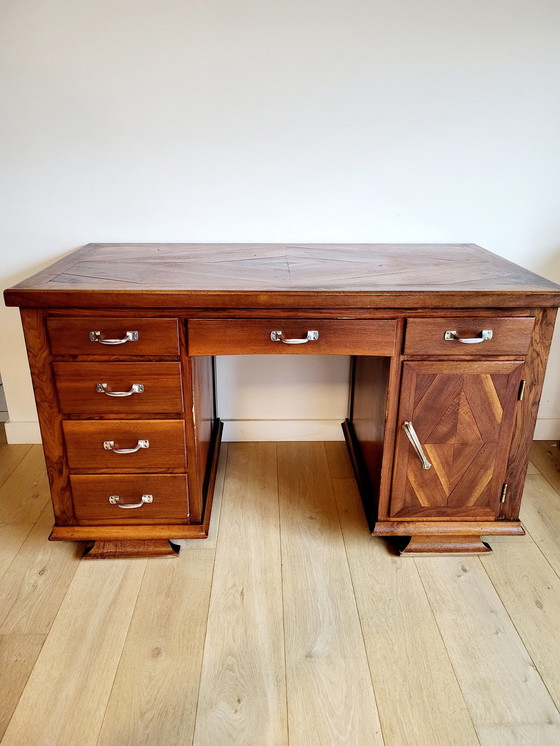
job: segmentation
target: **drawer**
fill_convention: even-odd
[[[177,319],[135,318],[115,318],[97,317],[63,318],[53,317],[47,319],[47,325],[51,351],[53,355],[114,355],[133,356],[148,355],[152,356],[163,355],[175,356],[179,355],[178,324]]]
[[[123,420],[71,421],[65,420],[63,426],[68,461],[70,470],[87,471],[91,473],[102,471],[126,472],[131,471],[140,472],[144,471],[161,472],[186,468],[185,423],[181,420]]]
[[[180,362],[156,363],[149,362],[117,363],[113,362],[101,363],[58,362],[53,365],[60,407],[63,413],[88,414],[123,414],[130,413],[139,414],[178,413],[183,411]]]
[[[313,319],[283,319],[212,320],[188,320],[188,343],[189,355],[268,354],[310,354],[372,355],[391,356],[395,351],[396,320],[335,320]],[[270,338],[273,331],[279,339],[274,341]],[[280,338],[290,342],[281,342]]]
[[[534,324],[534,317],[490,318],[447,317],[449,318],[417,319],[409,319],[407,323],[404,352],[408,355],[477,355],[525,355],[528,350]],[[453,332],[466,343],[454,338],[446,339],[446,332]],[[489,330],[492,334],[491,339],[482,339],[483,330]]]
[[[142,524],[187,522],[189,514],[187,480],[187,475],[116,475],[75,475],[70,477],[76,520],[81,524]]]

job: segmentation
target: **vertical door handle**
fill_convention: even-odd
[[[422,468],[425,470],[430,469],[432,465],[426,457],[419,439],[411,421],[405,421],[402,426],[409,440],[416,452],[422,464]]]

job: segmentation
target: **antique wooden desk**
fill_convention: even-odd
[[[89,556],[145,556],[171,553],[169,539],[206,536],[221,433],[214,393],[214,356],[234,354],[329,354],[353,356],[349,412],[343,428],[373,534],[411,538],[404,552],[490,552],[480,536],[524,533],[518,517],[529,452],[560,293],[560,287],[474,245],[288,245],[90,244],[4,293],[7,305],[20,306],[39,416],[56,522],[50,539],[95,542]]]

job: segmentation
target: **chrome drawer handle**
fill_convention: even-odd
[[[149,448],[149,440],[142,439],[137,441],[137,445],[132,448],[123,448],[119,449],[115,448],[115,442],[111,440],[104,441],[103,446],[105,450],[109,450],[117,454],[131,454],[135,453],[141,449],[145,449]]]
[[[111,495],[108,499],[110,504],[115,505],[119,508],[124,509],[137,509],[142,507],[146,503],[153,503],[153,495],[149,494],[141,495],[141,500],[139,503],[131,504],[120,504],[120,496],[116,495]]]
[[[137,393],[144,393],[144,384],[132,384],[130,391],[122,392],[108,391],[108,383],[96,383],[96,390],[98,393],[102,393],[112,397],[127,397]]]
[[[457,341],[461,343],[468,344],[477,344],[492,339],[493,335],[493,330],[482,330],[478,336],[471,338],[463,338],[458,335],[456,331],[450,330],[445,332],[444,336],[444,340],[449,341]]]
[[[308,330],[305,338],[301,339],[287,339],[283,337],[283,331],[271,331],[270,335],[270,339],[275,342],[281,342],[285,344],[304,344],[310,341],[314,341],[318,340],[319,336],[319,332],[315,330]]]
[[[101,331],[89,331],[89,340],[93,342],[97,342],[101,344],[110,345],[118,345],[123,344],[127,342],[134,342],[139,340],[139,331],[126,331],[125,336],[120,339],[101,339]]]
[[[422,464],[422,468],[425,470],[430,469],[432,465],[425,456],[421,443],[411,421],[405,421],[402,426],[410,442],[414,448]]]

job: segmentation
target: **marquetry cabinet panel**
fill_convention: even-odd
[[[505,474],[524,363],[519,361],[417,362],[404,362],[390,516],[402,519],[422,518],[492,520],[497,518],[506,478]]]

